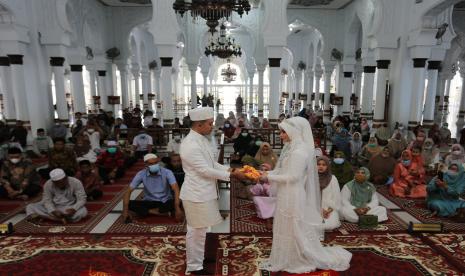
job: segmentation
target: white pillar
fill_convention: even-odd
[[[15,107],[14,96],[12,88],[12,79],[11,72],[10,61],[8,57],[4,56],[5,57],[0,57],[0,73],[1,85],[2,85],[1,89],[3,96],[3,103],[4,107],[3,114],[7,124],[11,125],[15,123],[16,119],[16,112]]]
[[[203,96],[208,96],[208,72],[202,72],[203,78]]]
[[[142,87],[143,101],[143,110],[148,109],[149,103],[148,99],[148,95],[150,92],[150,86],[149,88],[150,80],[150,73],[147,68],[142,67],[141,72]]]
[[[172,83],[172,77],[171,79],[172,71],[172,57],[162,57],[161,60],[161,87],[163,103],[162,102],[163,110],[163,122],[165,126],[174,124],[174,110],[172,95],[173,90]]]
[[[354,116],[355,118],[359,118],[360,116],[360,107],[361,109],[360,102],[362,79],[362,73],[363,71],[361,66],[356,66],[355,76],[354,87],[354,92],[356,99],[356,103],[354,107]]]
[[[87,112],[85,96],[84,92],[83,75],[82,76],[83,65],[70,65],[71,73],[71,85],[74,101],[74,113],[79,112],[83,114],[86,114]]]
[[[255,72],[249,72],[249,94],[248,109],[249,117],[250,119],[253,115],[253,109],[254,105],[253,101],[254,91],[254,86],[253,81]]]
[[[133,69],[132,72],[134,80],[135,85],[134,86],[134,107],[135,109],[136,105],[140,105],[140,83],[139,78],[140,80],[140,74],[138,70],[137,69]]]
[[[434,117],[436,97],[438,85],[437,86],[438,76],[439,70],[441,63],[440,61],[428,61],[428,82],[427,93],[425,103],[423,118],[423,125],[429,129],[434,123]]]
[[[196,78],[197,64],[188,64],[188,68],[190,73],[191,81],[191,107],[192,109],[197,108],[197,87]]]
[[[374,82],[376,70],[376,66],[364,66],[364,82],[363,89],[361,117],[366,119],[370,121],[373,120],[373,106],[374,86]]]
[[[154,70],[154,85],[153,89],[156,95],[156,101],[155,105],[156,111],[156,116],[157,118],[161,118],[162,117],[161,96],[161,81],[160,83],[161,70],[160,68],[156,68],[158,69]]]
[[[56,98],[56,105],[58,117],[58,120],[67,124],[69,123],[69,117],[67,100],[66,99],[64,71],[65,72],[63,65],[64,65],[65,58],[61,57],[50,57],[50,64],[52,67],[53,75],[54,75]]]
[[[460,109],[457,122],[456,124],[457,126],[457,132],[456,136],[459,140],[461,131],[462,130],[465,124],[465,66],[461,66],[463,67],[460,67],[460,74],[462,78],[462,87],[460,105]]]
[[[333,66],[327,66],[324,71],[324,118],[324,122],[327,123],[331,122],[331,109],[330,102],[331,90],[330,92],[331,84],[331,79],[334,68]],[[319,91],[319,86],[318,89]]]
[[[300,70],[298,70],[296,71],[295,82],[295,104],[297,110],[300,102],[299,95],[302,94],[303,94],[303,74],[304,72]],[[305,107],[304,105],[303,107]]]
[[[305,71],[304,87],[304,91],[307,96],[307,100],[304,104],[308,110],[312,110],[312,95],[314,91],[313,86],[314,88],[314,74],[313,70],[310,68]],[[319,99],[319,93],[318,96],[318,100],[316,95],[315,93],[315,110],[317,110],[319,105],[318,103]]]
[[[386,86],[386,82],[389,76],[389,68],[390,60],[377,60],[377,72],[376,95],[376,104],[374,112],[373,125],[378,126],[386,122],[384,117],[385,113],[385,108]]]
[[[104,70],[98,70],[98,76],[97,81],[98,93],[100,97],[101,107],[99,107],[105,111],[108,111],[108,100],[107,96],[108,96],[107,92],[107,88],[106,71]]]
[[[125,64],[118,64],[118,68],[120,72],[121,92],[121,99],[122,109],[130,108],[129,107],[129,101],[130,95],[129,90],[128,71],[127,65]]]
[[[314,77],[312,80],[312,84],[314,80],[315,98],[315,110],[318,110],[320,107],[319,102],[320,98],[321,86],[321,79],[323,76],[324,72],[321,68],[317,68],[319,69],[315,70]],[[311,104],[311,95],[309,95],[310,99],[310,106]]]
[[[269,58],[270,75],[269,79],[270,81],[269,109],[269,113],[268,117],[270,123],[274,124],[278,123],[279,112],[280,94],[280,90],[279,92],[280,85],[279,85],[281,73],[280,64],[281,58]]]
[[[264,72],[266,68],[266,65],[264,64],[257,64],[258,80],[258,92],[257,90],[258,98],[258,116],[259,118],[263,118],[264,116]]]
[[[439,97],[439,102],[436,102],[434,118],[435,122],[436,123],[440,125],[442,124],[442,113],[444,102],[444,96],[446,79],[445,79],[443,74],[441,72],[438,76],[438,84],[437,88],[436,97]]]
[[[249,82],[248,84],[249,79],[247,75],[245,75],[244,78],[244,94],[242,98],[243,98],[243,104],[244,102],[243,111],[242,109],[241,114],[242,112],[246,113],[247,112],[247,108],[248,98]]]
[[[353,72],[343,72],[344,79],[343,77],[341,88],[338,92],[342,93],[343,99],[342,114],[346,116],[350,116],[351,114],[351,103],[350,101],[352,93],[352,84]]]
[[[423,58],[414,58],[413,61],[413,68],[412,89],[411,98],[410,115],[408,124],[410,129],[412,129],[418,125],[421,121],[422,110],[423,106],[423,99],[425,87],[425,77],[426,69],[425,67],[427,59]]]

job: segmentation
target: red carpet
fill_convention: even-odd
[[[411,199],[395,197],[389,194],[389,190],[387,186],[382,186],[378,188],[378,192],[384,196],[391,201],[398,205],[401,209],[405,211],[423,223],[444,223],[444,231],[465,231],[465,223],[458,223],[448,218],[430,217],[431,212],[427,208],[425,199]]]
[[[266,229],[266,220],[258,218],[255,206],[253,202],[249,200],[237,198],[237,186],[243,184],[232,181],[231,186],[230,200],[231,204],[231,233],[271,233],[271,229]],[[388,221],[379,224],[377,228],[368,230],[359,228],[357,224],[345,222],[342,222],[341,227],[333,231],[345,230],[350,233],[355,232],[373,232],[371,231],[380,232],[405,232],[408,226],[401,220],[395,216],[392,212],[388,212]]]
[[[143,163],[139,162],[129,169],[126,172],[125,176],[114,183],[110,185],[106,185],[102,188],[104,195],[100,199],[87,202],[86,207],[88,210],[88,216],[82,220],[78,222],[65,225],[59,224],[55,222],[46,220],[38,222],[33,222],[27,219],[27,218],[19,222],[15,226],[15,233],[48,233],[52,232],[57,233],[88,233],[111,211],[122,198],[130,182],[135,174],[144,167]]]
[[[465,232],[460,233],[456,233],[438,234],[423,234],[422,239],[429,245],[433,248],[437,250],[441,255],[446,256],[447,260],[452,263],[458,268],[465,274]]]

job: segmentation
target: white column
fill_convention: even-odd
[[[108,100],[107,95],[108,97],[107,91],[106,84],[107,86],[106,75],[106,71],[104,70],[98,70],[98,76],[97,81],[98,93],[100,97],[101,107],[99,107],[105,111],[108,111]]]
[[[375,127],[386,122],[384,117],[385,113],[385,108],[386,86],[386,82],[389,76],[389,68],[390,60],[377,60],[377,72],[376,95],[376,104],[374,112],[374,117],[373,122]]]
[[[438,76],[438,84],[437,88],[436,97],[439,97],[439,102],[436,102],[434,118],[435,118],[435,123],[439,124],[440,126],[442,123],[442,112],[444,104],[444,96],[446,79],[444,78],[444,74],[440,73]]]
[[[153,89],[156,95],[156,104],[155,102],[156,108],[156,116],[157,118],[161,118],[162,116],[161,97],[161,81],[160,83],[161,70],[160,68],[156,68],[158,69],[154,70],[154,85]]]
[[[280,64],[281,58],[269,58],[270,74],[269,80],[270,80],[269,110],[269,114],[268,116],[269,122],[273,124],[277,124],[278,122],[279,113],[280,91],[279,92],[280,85],[279,85],[281,73]]]
[[[148,68],[142,67],[141,72],[142,87],[143,101],[143,108],[144,110],[148,108],[149,104],[148,99],[148,95],[150,92],[150,86],[149,88],[150,80],[150,73],[148,70]]]
[[[65,82],[64,73],[65,71],[63,66],[64,64],[65,58],[61,57],[50,57],[50,64],[52,67],[54,77],[56,97],[56,109],[57,107],[58,120],[65,123],[65,124],[69,123],[68,104],[67,104],[65,88]]]
[[[192,109],[197,108],[197,87],[196,78],[197,64],[188,64],[188,68],[190,73],[191,81],[191,107]]]
[[[376,66],[364,66],[364,82],[363,89],[361,117],[366,119],[370,121],[373,119],[373,106],[374,86],[374,82],[376,70]]]
[[[354,108],[354,116],[355,118],[359,118],[360,116],[360,107],[361,109],[360,102],[362,80],[362,76],[363,68],[360,66],[356,66],[355,76],[354,87],[354,93],[357,100]]]
[[[74,113],[79,112],[83,114],[86,114],[87,112],[85,96],[84,92],[83,75],[82,76],[83,65],[70,65],[71,71],[71,85],[74,101]]]
[[[301,101],[300,102],[299,95],[302,94],[303,94],[303,74],[304,72],[300,70],[298,70],[296,71],[295,84],[295,101],[296,109],[298,109],[298,106]],[[305,107],[304,105],[303,107]]]
[[[324,118],[324,122],[327,123],[331,122],[331,112],[330,99],[331,93],[330,89],[331,85],[331,79],[334,68],[333,66],[327,66],[324,71]],[[318,89],[319,91],[319,86]]]
[[[305,108],[305,105],[307,109],[310,110],[312,109],[312,95],[314,91],[313,86],[314,88],[314,74],[313,69],[309,68],[305,71],[304,88],[304,92],[307,96],[307,101],[303,103]],[[317,99],[316,94],[315,96],[315,110],[317,110],[319,105],[318,102],[319,98]],[[319,97],[319,93],[318,96]]]
[[[129,107],[130,95],[129,90],[128,71],[127,65],[125,64],[118,64],[118,68],[120,72],[121,92],[121,99],[122,109],[130,108]]]
[[[266,68],[266,65],[264,64],[257,64],[258,80],[258,92],[257,90],[258,98],[258,114],[259,118],[263,118],[264,116],[264,72]]]
[[[465,66],[461,66],[463,67],[460,67],[460,74],[462,78],[462,89],[461,94],[460,109],[457,122],[456,124],[457,126],[457,132],[456,136],[459,140],[461,131],[462,130],[465,124]]]
[[[7,124],[11,125],[15,123],[16,119],[16,112],[15,107],[14,96],[12,88],[12,83],[10,61],[8,57],[4,56],[5,57],[0,57],[0,73],[1,85],[2,85],[1,89],[3,96],[3,103],[4,107],[3,114]]]
[[[173,90],[172,83],[172,77],[171,79],[172,71],[172,57],[165,57],[161,58],[161,66],[161,87],[163,103],[162,102],[163,114],[163,121],[164,125],[172,125],[174,122],[174,110],[172,95]]]
[[[426,69],[425,67],[427,59],[423,58],[417,58],[413,60],[413,71],[412,86],[411,101],[409,122],[408,124],[411,129],[417,126],[421,122],[421,118],[423,105],[423,99],[425,88],[425,77]]]
[[[425,103],[423,118],[423,125],[429,129],[434,123],[434,118],[435,104],[438,85],[437,86],[438,76],[439,70],[441,63],[440,61],[428,61],[428,82],[427,93]]]
[[[133,69],[132,72],[134,80],[135,85],[134,86],[134,104],[134,108],[138,105],[140,105],[140,83],[139,78],[140,80],[140,74],[138,70],[139,69]]]
[[[254,105],[253,101],[254,91],[254,86],[253,81],[255,72],[249,72],[249,95],[248,108],[249,118],[253,116],[253,109]]]
[[[247,109],[248,97],[248,92],[249,88],[248,77],[246,74],[244,77],[244,94],[242,98],[243,98],[243,104],[244,102],[243,111],[242,109],[241,113],[246,113]]]
[[[352,93],[352,84],[353,72],[343,72],[343,77],[341,88],[338,92],[342,93],[343,99],[342,114],[346,116],[350,116],[351,114],[351,104],[350,100]]]
[[[315,97],[315,110],[318,110],[320,107],[319,103],[321,88],[321,79],[323,76],[324,72],[319,66],[317,70],[315,70],[314,77],[312,80],[312,84],[314,81]],[[310,102],[311,100],[311,94],[310,97]]]
[[[203,78],[203,96],[208,96],[208,72],[202,72]]]

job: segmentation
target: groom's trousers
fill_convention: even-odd
[[[187,262],[186,271],[195,271],[203,269],[203,265],[205,248],[206,234],[208,230],[208,227],[196,228],[190,227],[192,226],[187,225],[186,242],[186,256]]]

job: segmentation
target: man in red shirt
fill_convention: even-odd
[[[124,156],[122,152],[118,148],[116,141],[108,141],[107,145],[107,149],[98,156],[96,164],[99,169],[99,174],[105,184],[114,183],[116,179],[120,178],[124,175],[125,171],[124,162]]]

